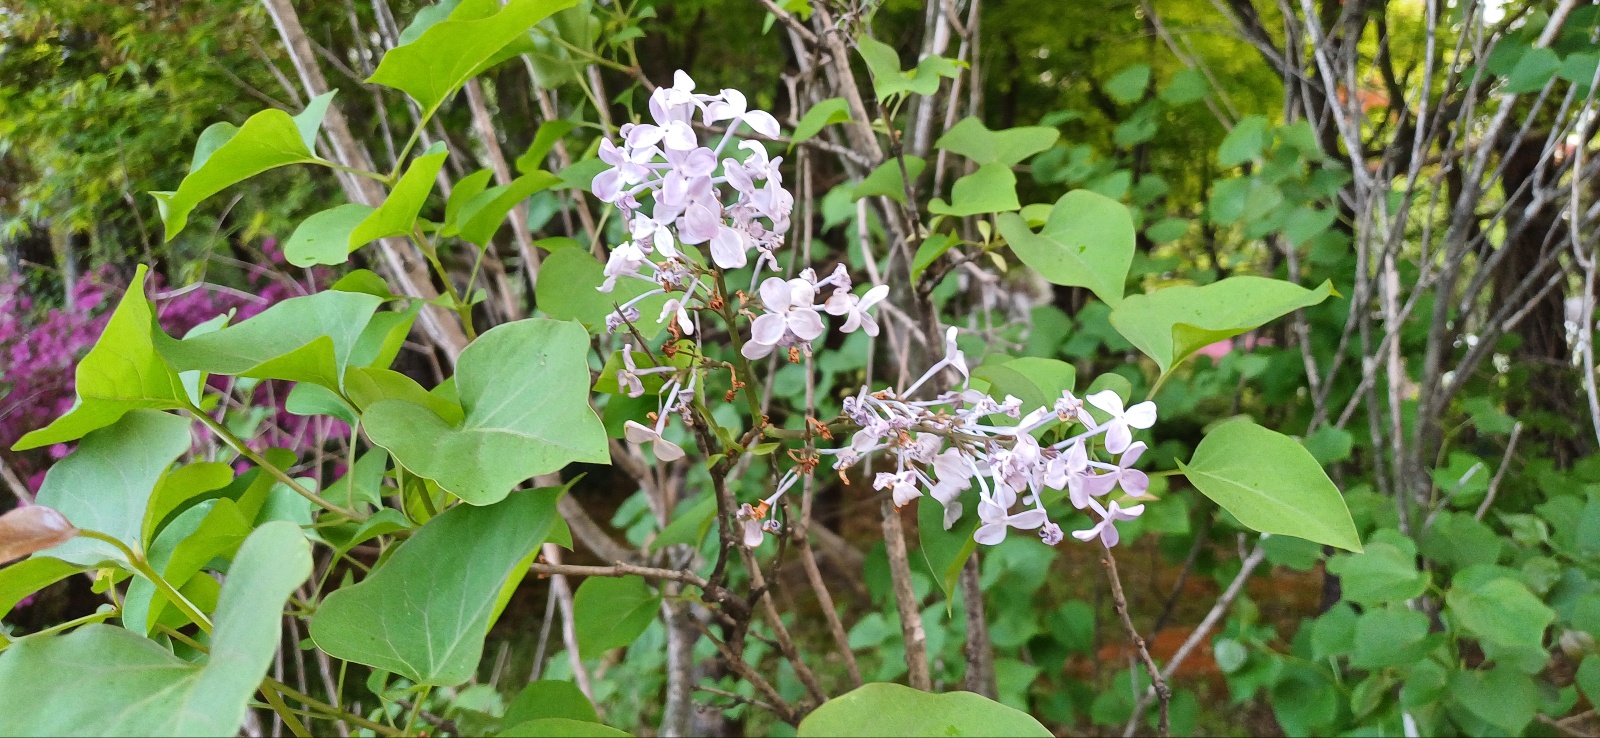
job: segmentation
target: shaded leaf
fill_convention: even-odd
[[[997,221],[999,231],[1022,261],[1054,284],[1089,288],[1104,302],[1115,306],[1122,301],[1124,287],[1135,247],[1135,234],[1131,216],[1127,208],[1114,200],[1085,190],[1074,190],[1058,200],[1042,230],[1035,234],[1019,215],[1002,214]]]

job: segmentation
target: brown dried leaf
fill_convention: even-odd
[[[0,564],[53,547],[72,539],[78,532],[61,513],[49,507],[34,505],[17,508],[0,516]]]

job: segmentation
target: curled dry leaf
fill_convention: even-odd
[[[0,516],[0,564],[43,550],[56,546],[73,538],[78,532],[61,513],[50,507],[34,505],[17,508]]]

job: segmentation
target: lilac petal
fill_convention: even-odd
[[[877,323],[872,316],[863,312],[859,313],[864,332],[870,337],[877,337],[880,331]]]
[[[912,484],[905,483],[895,484],[892,495],[896,507],[902,507],[917,498],[923,496],[922,491]]]
[[[763,542],[763,533],[760,522],[754,520],[744,521],[743,539],[744,545],[750,548],[758,547]]]
[[[1122,489],[1132,496],[1143,496],[1148,490],[1150,479],[1144,471],[1130,469],[1122,472],[1120,482]]]
[[[861,325],[862,314],[859,312],[851,311],[840,329],[843,333],[851,333],[858,329]]]
[[[1124,411],[1123,401],[1114,390],[1103,390],[1085,398],[1087,402],[1115,417],[1123,415]]]
[[[1048,521],[1047,517],[1044,511],[1036,509],[1032,509],[1010,517],[1008,522],[1011,526],[1020,530],[1029,530],[1038,528]]]
[[[1080,476],[1080,487],[1085,493],[1095,496],[1104,496],[1116,487],[1120,474],[1116,473],[1101,474],[1097,475],[1086,473]]]
[[[657,439],[660,437],[653,429],[631,420],[624,422],[625,438],[629,441],[638,444],[640,444]]]
[[[665,462],[674,461],[683,458],[685,454],[684,450],[676,444],[663,438],[657,438],[652,445],[658,460]]]
[[[1108,548],[1115,547],[1120,541],[1120,533],[1112,522],[1108,520],[1103,522],[1100,535],[1103,545]]]
[[[1129,445],[1119,460],[1118,465],[1124,468],[1130,467],[1135,464],[1142,454],[1148,447],[1143,441],[1133,443]]]
[[[594,177],[591,182],[591,190],[596,197],[603,202],[614,203],[622,194],[621,174],[617,169],[613,168],[601,172]]]
[[[759,134],[768,138],[775,138],[781,133],[779,123],[771,114],[764,111],[748,111],[744,117],[744,121]]]
[[[952,501],[945,504],[944,509],[943,525],[945,530],[950,530],[962,515],[962,503],[958,501]]]
[[[657,144],[664,138],[665,132],[661,127],[647,124],[640,124],[631,129],[627,137],[627,145],[634,148],[640,148]]]
[[[1113,454],[1121,454],[1128,448],[1132,440],[1131,432],[1126,423],[1114,418],[1106,425],[1105,444],[1106,450]]]
[[[983,545],[996,545],[1004,541],[1008,528],[1004,523],[987,523],[979,527],[974,534],[974,541]]]
[[[813,340],[824,332],[825,328],[820,316],[814,309],[807,307],[792,309],[788,314],[787,326],[798,336],[805,341]]]
[[[698,177],[709,176],[715,171],[717,164],[715,153],[711,149],[704,147],[698,147],[686,155],[683,162],[679,168],[689,177]]]
[[[771,346],[775,345],[782,339],[788,328],[786,321],[780,315],[773,313],[766,313],[756,318],[752,324],[752,342]]]
[[[774,345],[760,343],[753,341],[749,341],[744,344],[741,349],[741,354],[746,358],[752,360],[762,359],[771,354],[774,349]]]
[[[747,263],[748,257],[743,237],[737,230],[724,226],[720,226],[711,240],[711,249],[713,261],[722,269],[735,269],[743,267]]]
[[[981,500],[978,509],[978,514],[981,520],[988,522],[992,522],[1003,521],[1006,515],[1006,510],[987,500]]]
[[[1157,418],[1157,408],[1153,402],[1145,401],[1128,408],[1124,414],[1124,418],[1131,427],[1141,429],[1150,428],[1155,422]]]
[[[790,293],[787,283],[783,279],[776,277],[770,277],[762,282],[759,288],[759,293],[768,311],[781,312],[790,307]]]
[[[1086,542],[1100,535],[1105,523],[1099,523],[1089,529],[1073,531],[1072,533],[1073,537]]]

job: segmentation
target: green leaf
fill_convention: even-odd
[[[952,188],[951,201],[948,205],[940,198],[932,198],[927,207],[931,213],[961,217],[987,213],[1005,212],[1019,210],[1021,206],[1016,193],[1016,178],[1008,165],[995,163],[980,166],[975,173],[958,178]]]
[[[1325,465],[1349,459],[1353,446],[1353,435],[1348,431],[1330,426],[1324,426],[1303,439],[1302,443],[1319,464]]]
[[[1509,93],[1520,94],[1536,92],[1545,86],[1561,67],[1561,61],[1555,51],[1544,47],[1534,47],[1522,55],[1507,77],[1505,91]]]
[[[997,222],[999,232],[1022,261],[1052,283],[1060,285],[1085,287],[1093,291],[1102,301],[1114,306],[1122,301],[1124,286],[1131,263],[1136,241],[1132,218],[1127,208],[1115,200],[1084,190],[1074,190],[1058,200],[1042,230],[1035,234],[1020,216],[1008,213],[1000,216]]]
[[[597,658],[609,650],[626,646],[634,642],[655,619],[660,610],[661,596],[651,590],[643,578],[638,576],[610,577],[593,576],[585,579],[575,592],[573,605],[576,637],[580,656],[585,659]]]
[[[831,98],[814,104],[799,121],[791,138],[791,148],[815,136],[825,127],[834,123],[847,122],[851,119],[847,102],[842,98]]]
[[[1451,674],[1448,693],[1450,700],[1471,714],[1509,735],[1521,735],[1523,730],[1537,716],[1540,699],[1538,686],[1531,677],[1508,667],[1499,667],[1478,671],[1457,671]]]
[[[1028,158],[1053,146],[1061,135],[1056,128],[1042,126],[1018,127],[996,131],[989,130],[977,117],[967,117],[943,134],[936,142],[938,148],[967,157],[980,165],[999,164],[1009,167],[1020,163]]]
[[[670,545],[682,544],[697,548],[704,540],[711,526],[715,522],[716,506],[715,497],[708,494],[692,506],[678,514],[651,543],[650,549],[658,551]]]
[[[1135,64],[1124,69],[1109,80],[1104,85],[1105,91],[1118,102],[1128,104],[1138,101],[1143,95],[1150,81],[1151,75],[1151,68],[1145,64]]]
[[[1320,303],[1332,293],[1332,282],[1324,282],[1317,290],[1309,290],[1290,282],[1254,276],[1237,276],[1203,286],[1169,286],[1144,295],[1131,295],[1113,306],[1109,322],[1130,342],[1155,361],[1163,374],[1205,346],[1250,331],[1295,310]]]
[[[1176,106],[1188,104],[1203,99],[1208,93],[1209,89],[1203,74],[1194,68],[1185,68],[1174,75],[1160,91],[1159,98],[1167,104]]]
[[[595,722],[582,721],[565,718],[541,718],[517,724],[496,734],[502,738],[600,738],[631,737],[629,733]]]
[[[987,362],[972,370],[972,375],[988,380],[991,386],[990,394],[996,397],[1014,395],[1023,401],[1021,412],[1026,413],[1041,407],[1053,406],[1054,402],[1062,397],[1062,393],[1074,389],[1076,370],[1073,365],[1055,359],[1035,357],[1022,357],[999,363]]]
[[[599,724],[600,720],[595,709],[580,689],[573,682],[552,680],[540,680],[528,684],[512,701],[505,710],[502,724],[516,725],[533,720],[553,718],[561,718]]]
[[[559,184],[561,180],[556,175],[543,171],[536,171],[518,178],[508,185],[489,188],[466,202],[460,213],[459,233],[462,239],[480,246],[485,246],[504,220],[509,211],[533,194]]]
[[[87,567],[49,557],[36,557],[19,561],[0,569],[0,617],[7,615],[21,600],[42,589],[86,569]]]
[[[203,136],[194,158],[196,166],[180,183],[175,191],[153,191],[166,231],[165,241],[171,241],[183,230],[194,207],[207,198],[234,184],[271,169],[292,164],[321,162],[313,152],[306,133],[316,131],[327,106],[327,95],[316,98],[297,118],[274,108],[255,113],[224,142],[219,142],[221,135]],[[206,133],[224,130],[212,127]]]
[[[515,492],[494,506],[459,505],[430,520],[363,581],[328,594],[311,621],[310,634],[320,649],[335,657],[389,671],[418,684],[449,686],[471,680],[481,657],[489,620],[502,586],[522,560],[545,540],[555,522],[559,487]]]
[[[1289,214],[1283,226],[1283,232],[1293,246],[1298,246],[1307,242],[1326,231],[1334,222],[1337,216],[1337,211],[1333,209],[1318,209],[1308,205],[1298,207]]]
[[[885,196],[903,205],[906,205],[905,180],[902,174],[900,160],[891,158],[878,166],[852,190],[850,198],[854,201],[871,196]],[[923,159],[910,155],[904,155],[905,174],[915,181],[925,169],[926,163]]]
[[[141,542],[150,542],[159,530],[159,524],[166,520],[181,508],[194,503],[200,498],[229,485],[234,480],[233,468],[226,463],[199,461],[182,466],[163,476],[154,489],[146,509],[142,526]]]
[[[1146,237],[1156,244],[1163,244],[1178,240],[1187,232],[1189,225],[1189,220],[1182,218],[1165,218],[1146,228],[1145,233]]]
[[[1425,591],[1429,581],[1428,573],[1418,571],[1415,560],[1416,550],[1410,540],[1385,529],[1368,541],[1364,553],[1334,556],[1327,564],[1328,572],[1344,577],[1341,583],[1345,599],[1360,604],[1402,602],[1418,596]]]
[[[954,234],[944,233],[936,233],[930,235],[921,242],[914,256],[911,272],[913,281],[917,281],[927,268],[951,248],[961,242],[960,238]]]
[[[474,505],[488,505],[503,499],[514,486],[536,475],[556,471],[573,461],[608,464],[609,454],[603,425],[588,405],[588,334],[576,324],[544,319],[529,319],[495,326],[467,347],[459,358],[454,381],[466,419],[453,428],[426,406],[399,399],[382,400],[368,407],[362,417],[371,442],[388,449],[396,461],[414,473],[436,481],[440,487]]]
[[[528,175],[540,170],[548,153],[560,139],[576,128],[576,123],[561,119],[544,122],[540,125],[529,147],[515,162],[515,167],[520,174]]]
[[[1423,658],[1432,644],[1425,639],[1429,629],[1429,622],[1426,615],[1400,605],[1386,608],[1371,608],[1354,620],[1353,649],[1350,663],[1354,668],[1375,669],[1412,663]]]
[[[421,105],[423,119],[429,118],[447,98],[469,79],[485,69],[506,46],[521,37],[534,25],[557,11],[574,6],[577,0],[512,0],[495,15],[468,20],[454,17],[432,24],[414,42],[388,50],[368,81],[404,91]]]
[[[394,185],[384,202],[369,214],[350,234],[348,251],[352,251],[369,242],[386,237],[408,235],[414,232],[417,217],[429,194],[449,153],[442,140],[411,161],[405,172]]]
[[[1450,611],[1466,631],[1483,641],[1511,647],[1524,647],[1542,650],[1544,632],[1555,619],[1555,612],[1548,607],[1523,584],[1510,578],[1498,578],[1476,587],[1452,587],[1445,598]]]
[[[956,589],[957,581],[962,569],[977,547],[973,534],[979,523],[975,508],[968,508],[949,531],[944,528],[944,508],[934,499],[922,499],[917,504],[918,526],[920,550],[929,571],[949,602]]]
[[[352,367],[346,374],[346,393],[362,413],[372,405],[385,400],[403,400],[426,408],[449,426],[459,426],[464,419],[464,411],[459,405],[431,393],[410,377],[392,370]]]
[[[159,411],[139,409],[129,412],[114,424],[85,435],[76,450],[50,468],[37,497],[37,503],[58,510],[77,528],[96,531],[117,539],[136,551],[143,550],[143,523],[148,502],[158,480],[168,467],[192,445],[189,420]],[[97,540],[80,537],[39,554],[86,565],[109,561],[123,562],[125,558],[114,546]]]
[[[454,185],[447,199],[441,233],[459,228],[459,216],[466,203],[484,191],[494,173],[488,169],[481,169],[463,178]]]
[[[374,296],[356,292],[329,291],[288,299],[247,320],[221,330],[176,341],[166,340],[160,351],[178,371],[196,370],[219,374],[314,383],[336,390],[364,329],[383,300]]]
[[[593,334],[605,330],[605,318],[619,306],[658,286],[652,283],[630,278],[618,279],[612,292],[604,293],[597,289],[604,281],[603,265],[585,249],[569,248],[553,252],[542,264],[535,292],[536,306],[549,316],[561,320],[578,320]],[[642,317],[634,323],[648,340],[658,334],[665,325],[659,321],[661,309],[668,297],[664,294],[642,299],[637,305]]]
[[[309,216],[296,227],[284,247],[285,258],[292,265],[304,268],[319,264],[330,265],[342,264],[347,261],[351,252],[350,244],[355,231],[375,210],[370,206],[353,203],[347,203]]]
[[[1184,474],[1197,488],[1248,527],[1264,533],[1290,535],[1352,551],[1363,550],[1352,519],[1337,488],[1308,451],[1292,438],[1240,419],[1217,426],[1203,438],[1188,465],[1179,464]]]
[[[162,359],[156,351],[152,337],[155,328],[153,307],[144,294],[146,267],[140,264],[132,281],[95,344],[79,363],[75,371],[76,404],[69,412],[46,427],[24,435],[12,448],[19,451],[75,440],[94,430],[111,425],[135,408],[176,409],[189,406],[187,395],[178,376]]]
[[[596,157],[590,157],[576,162],[562,170],[559,174],[562,184],[555,189],[573,189],[592,193],[592,180],[601,172],[609,168],[608,164]]]
[[[187,582],[216,557],[231,558],[252,530],[252,521],[244,516],[233,500],[224,498],[205,501],[179,515],[163,530],[150,547],[147,557],[151,567],[170,582]],[[122,619],[124,627],[146,636],[160,618],[169,600],[149,581],[141,578],[131,582],[124,599]]]
[[[1238,222],[1243,215],[1246,201],[1252,185],[1252,180],[1247,177],[1236,177],[1218,181],[1213,185],[1211,197],[1207,207],[1210,221],[1218,225],[1231,225]]]
[[[21,639],[0,655],[0,687],[10,704],[27,704],[29,708],[0,711],[0,735],[147,735],[204,736],[236,734],[244,720],[251,697],[259,687],[279,646],[282,609],[291,592],[304,583],[312,571],[309,544],[297,526],[279,521],[264,525],[246,540],[228,574],[217,608],[210,655],[197,664],[184,661],[160,646],[125,629],[98,624],[85,626],[64,636]]]
[[[1562,78],[1570,82],[1579,90],[1579,94],[1585,94],[1595,78],[1597,67],[1600,67],[1600,51],[1589,53],[1574,53],[1567,56],[1563,61],[1559,74]]]
[[[1240,120],[1223,140],[1218,152],[1218,164],[1224,168],[1230,168],[1258,158],[1262,155],[1266,140],[1267,119],[1259,115],[1250,115]]]
[[[798,735],[804,738],[830,736],[839,737],[862,736],[1049,736],[1053,734],[1028,714],[969,692],[929,693],[892,683],[870,683],[830,700],[807,715],[798,727]]]
[[[932,55],[921,60],[916,67],[908,71],[900,71],[898,53],[891,47],[866,35],[857,38],[859,52],[867,65],[872,77],[877,100],[881,102],[895,95],[911,93],[926,96],[937,93],[940,77],[955,77],[960,69],[950,60]]]

